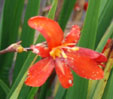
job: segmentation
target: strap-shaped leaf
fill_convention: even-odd
[[[105,2],[105,0],[104,1],[102,0],[101,1],[101,6],[103,6],[104,6],[100,13],[99,18],[99,22],[98,26],[96,39],[96,43],[95,47],[96,47],[101,39],[101,38],[104,34],[106,30],[110,24],[113,18],[113,12],[112,14],[113,8],[113,4],[112,0],[106,0],[106,3],[107,4],[103,4],[103,2]],[[101,8],[102,8],[103,7],[101,7]]]
[[[0,38],[0,44],[1,42],[0,46],[1,46],[0,48],[3,49],[10,45],[11,44],[17,41],[18,32],[21,19],[23,9],[24,5],[24,0],[12,0],[11,2],[8,0],[4,0],[4,6],[2,14],[1,23]],[[0,78],[8,85],[10,84],[8,84],[9,82],[9,77],[8,79],[9,73],[9,71],[11,67],[13,60],[14,53],[6,53],[8,54],[0,55]],[[2,94],[3,91],[0,88],[0,96],[1,98],[5,98],[5,95]]]
[[[29,45],[33,44],[34,38],[35,30],[31,29],[28,25],[28,19],[33,16],[36,16],[38,14],[38,10],[40,5],[40,0],[28,0],[28,2],[25,14],[23,26],[22,31],[20,38],[21,42],[22,40],[22,44],[24,47],[31,46]],[[16,62],[13,75],[13,82],[14,82],[19,72],[22,67],[22,66],[24,63],[29,53],[21,53],[23,54],[18,54],[16,60]]]
[[[35,56],[34,54],[30,53],[27,58],[22,67],[20,72],[19,73],[19,74],[16,79],[15,83],[13,85],[9,94],[8,93],[8,98],[12,98],[10,99],[17,98],[19,96],[20,92],[25,80],[25,78],[27,74],[27,70],[32,62]],[[42,36],[38,35],[40,36],[38,37],[36,43],[41,42],[44,40]],[[33,89],[29,92],[31,93],[32,90],[32,96],[34,96],[36,92],[36,88],[31,88]],[[25,91],[29,89],[29,86],[26,90],[24,89],[23,88],[24,92],[27,92]],[[53,14],[56,12],[50,11],[52,12],[48,14]],[[53,1],[57,3],[55,0]],[[55,15],[51,15],[49,16],[53,16]],[[56,10],[57,9],[53,10],[56,11]],[[57,4],[56,5],[57,7]]]

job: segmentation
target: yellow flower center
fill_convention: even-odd
[[[62,48],[65,48],[69,50],[70,51],[78,51],[80,49],[77,47],[69,47],[66,45],[63,45],[56,47],[51,50],[50,52],[50,56],[52,56],[54,60],[56,57],[60,57],[67,58],[67,56],[63,50]]]
[[[57,57],[61,57],[62,50],[58,47],[57,48],[53,48],[50,52],[50,54],[53,58],[54,59]]]

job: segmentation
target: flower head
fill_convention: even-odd
[[[87,11],[88,6],[88,2],[85,2],[84,5],[84,11]]]
[[[103,54],[105,51],[108,47],[112,40],[113,39],[108,39],[106,44],[105,45],[103,50],[102,51]]]
[[[79,4],[80,3],[75,3],[74,7],[74,11],[80,11],[81,9],[81,8]]]
[[[43,85],[52,72],[55,67],[55,69],[62,86],[65,88],[68,88],[73,85],[73,76],[71,72],[71,68],[75,73],[84,78],[96,80],[102,79],[104,75],[104,73],[101,67],[102,65],[103,67],[102,62],[104,62],[107,60],[105,56],[104,55],[89,49],[75,46],[77,43],[79,39],[80,35],[80,30],[79,26],[75,25],[73,25],[71,30],[64,39],[63,31],[58,24],[58,23],[48,18],[40,16],[35,16],[37,17],[30,18],[28,22],[29,26],[41,32],[41,33],[45,38],[47,42],[44,42],[36,45],[32,45],[31,47],[34,53],[35,53],[43,57],[43,59],[39,61],[29,68],[28,75],[28,76],[25,82],[27,85],[35,87],[39,87],[39,86]]]

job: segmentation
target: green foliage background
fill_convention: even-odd
[[[27,70],[35,57],[36,58],[35,54],[29,53],[24,53],[15,55],[14,53],[9,53],[1,55],[0,56],[0,98],[3,99],[7,98],[8,99],[34,99],[34,96],[38,98],[39,99],[45,99],[49,96],[53,96],[52,92],[53,88],[49,89],[48,90],[48,85],[51,81],[49,80],[40,88],[40,92],[38,93],[39,88],[32,88],[25,85],[24,86],[24,81],[26,77],[27,71]],[[1,16],[0,27],[0,50],[1,50],[5,48],[9,45],[20,40],[22,40],[22,45],[25,47],[29,47],[32,43],[33,45],[34,41],[35,31],[29,27],[28,28],[27,22],[30,17],[34,16],[39,15],[40,5],[42,0],[28,0],[27,4],[26,5],[26,11],[25,8],[25,0],[4,0],[4,4]],[[112,0],[88,0],[89,4],[87,12],[85,18],[83,28],[81,32],[81,37],[78,46],[80,46],[96,50],[96,51],[101,52],[105,45],[108,39],[113,37],[113,25],[112,21],[113,15],[112,10],[113,12],[113,4]],[[112,81],[113,83],[113,70],[111,69],[110,75],[107,80],[107,84],[104,86],[102,95],[100,97],[94,98],[98,94],[94,94],[99,90],[96,89],[101,89],[101,87],[98,83],[102,81],[101,80],[97,82],[93,82],[92,87],[95,84],[99,85],[98,86],[91,88],[90,93],[88,89],[90,84],[90,81],[83,78],[79,77],[74,73],[73,72],[74,78],[74,86],[68,89],[65,89],[60,86],[59,87],[56,94],[54,96],[55,99],[103,99],[112,99],[113,86]],[[58,19],[58,23],[64,31],[69,20],[73,10],[76,0],[63,0],[63,5]],[[50,11],[48,12],[47,17],[54,19],[56,10],[58,4],[58,0],[51,0],[52,7]],[[12,76],[12,84],[10,84],[9,80],[10,70],[12,65],[14,65],[14,70]],[[36,43],[44,41],[44,39],[40,34],[37,38]],[[38,56],[37,60],[41,59]],[[24,11],[24,16],[23,14]]]

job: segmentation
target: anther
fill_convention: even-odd
[[[80,50],[79,49],[78,47],[72,47],[71,50],[76,51]]]

